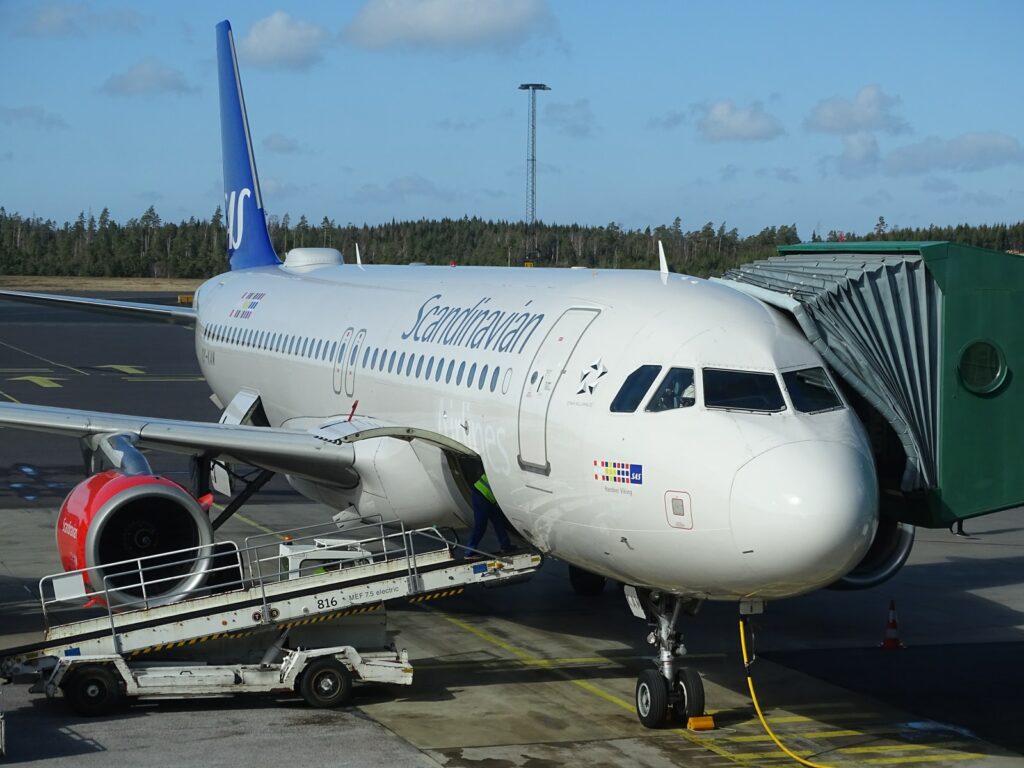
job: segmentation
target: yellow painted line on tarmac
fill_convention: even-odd
[[[984,758],[985,754],[962,752],[943,752],[939,754],[875,758],[864,760],[864,764],[873,765],[896,765],[931,762],[940,763],[958,760],[972,760]]]
[[[5,392],[0,391],[0,396],[4,397],[9,401],[13,403],[20,404],[20,401],[11,395]]]
[[[0,374],[17,373],[52,373],[53,369],[49,368],[15,367],[8,367],[4,368],[0,368]]]
[[[486,642],[501,648],[522,661],[525,665],[546,669],[565,680],[613,705],[617,706],[631,713],[635,713],[634,704],[587,681],[580,680],[562,670],[552,666],[552,660],[541,659],[488,632],[461,620],[445,614],[430,606],[422,606],[427,610],[438,614],[454,625]],[[690,742],[719,756],[734,762],[739,762],[733,753],[709,741],[696,737],[683,728],[670,730]]]
[[[121,376],[122,381],[147,382],[182,382],[205,381],[205,377],[199,376],[190,376],[186,375],[178,376],[158,376],[136,375]]]
[[[33,375],[26,375],[18,377],[9,377],[7,381],[23,381],[34,384],[42,388],[60,388],[64,386],[56,382],[67,380],[65,378]]]
[[[855,712],[850,713],[839,713],[823,715],[820,716],[830,721],[853,720],[863,720],[876,719],[881,716],[875,713]],[[770,724],[786,724],[810,722],[818,722],[814,718],[803,715],[788,715],[786,716],[770,716],[766,718]]]
[[[254,528],[268,534],[277,534],[277,532],[255,521],[240,513],[235,513],[232,517],[239,520],[244,523],[249,525]],[[223,509],[223,506],[214,504],[215,508]],[[285,537],[278,535],[278,538],[285,540]]]
[[[96,368],[107,369],[130,375],[143,375],[144,373],[143,367],[131,365],[117,364],[109,364],[96,366]]]
[[[798,731],[788,732],[786,737],[795,737],[809,739],[827,738],[860,737],[867,735],[860,731],[850,730],[829,730],[827,731],[812,731],[804,732]],[[741,743],[747,743],[768,742],[772,741],[771,737],[765,734],[727,737],[727,741]]]
[[[919,751],[934,748],[938,748],[943,745],[931,744],[894,744],[890,745],[881,745],[850,747],[840,749],[837,751],[847,754],[867,754],[889,752],[896,752]]]
[[[71,366],[59,363],[28,351],[6,342],[0,341],[0,345],[29,356],[48,364],[73,371],[79,374],[86,376],[90,375],[89,373]]]

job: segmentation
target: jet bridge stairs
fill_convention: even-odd
[[[330,673],[342,676],[337,684],[350,692],[352,680],[412,684],[412,669],[405,651],[397,652],[387,629],[384,602],[396,600],[420,601],[457,594],[472,585],[503,586],[530,578],[541,564],[541,556],[531,553],[463,558],[459,546],[434,527],[409,530],[378,525],[342,532],[332,524],[253,536],[241,548],[230,542],[189,549],[44,577],[39,583],[45,635],[41,642],[0,651],[0,678],[37,680],[33,690],[53,697],[61,688],[79,712],[101,711],[82,686],[68,686],[78,678],[75,669],[88,670],[102,684],[113,673],[114,698],[178,698],[298,691],[314,706],[335,706]],[[317,675],[333,663],[318,690],[302,687],[303,672],[317,663]],[[71,603],[80,614],[83,601],[103,612],[91,618],[61,622]],[[198,573],[205,586],[182,593],[169,588],[186,581],[195,585]]]

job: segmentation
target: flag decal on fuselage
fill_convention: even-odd
[[[244,292],[238,306],[230,312],[229,317],[235,319],[246,319],[250,318],[262,299],[266,296],[266,292]]]
[[[599,460],[594,460],[594,479],[607,483],[639,485],[643,483],[643,465],[624,462],[618,462]]]

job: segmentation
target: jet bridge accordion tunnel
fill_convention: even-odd
[[[872,242],[817,243],[780,247],[778,256],[732,269],[719,280],[789,314],[837,376],[871,437],[880,483],[880,504],[882,519],[933,528],[950,526],[958,521],[1024,504],[1024,349],[1024,256],[945,242]]]

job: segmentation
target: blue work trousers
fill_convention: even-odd
[[[490,502],[478,489],[474,488],[472,494],[472,503],[474,515],[474,524],[468,544],[469,549],[476,549],[485,534],[489,521],[493,524],[495,533],[502,549],[511,549],[511,542],[499,509],[496,505]]]

